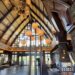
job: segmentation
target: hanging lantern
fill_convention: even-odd
[[[26,32],[27,37],[28,36],[32,36],[32,32],[29,30],[27,31]]]
[[[38,28],[38,24],[39,23],[35,22],[33,24],[32,22],[32,26],[34,29]]]
[[[39,28],[37,28],[36,33],[40,36],[44,35],[44,31]]]
[[[26,4],[30,6],[31,4],[31,0],[26,0]]]
[[[51,40],[49,39],[47,39],[45,40],[46,44],[50,44],[51,42]]]
[[[36,39],[32,36],[31,39],[32,41]]]

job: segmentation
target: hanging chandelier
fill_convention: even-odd
[[[32,36],[32,33],[30,30],[26,31],[25,35],[26,34],[28,36]]]
[[[32,28],[37,29],[39,25],[37,22],[33,22],[32,24]]]
[[[18,15],[27,16],[31,13],[28,12],[30,12],[31,0],[5,0],[5,2],[9,4],[9,2],[14,6],[14,10],[18,12]]]
[[[44,31],[39,28],[38,29],[37,27],[36,32],[39,36],[43,36],[44,35]]]

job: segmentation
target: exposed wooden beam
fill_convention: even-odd
[[[47,38],[50,37],[50,36],[47,32],[45,28],[41,25],[39,21],[37,19],[35,20],[39,23],[40,27],[44,28],[43,29],[46,33],[45,35]],[[32,14],[31,16],[35,19],[35,18]]]
[[[5,4],[3,0],[1,0],[4,5],[5,6],[7,10],[9,10],[7,6]],[[13,7],[12,3],[10,6],[11,7]]]
[[[0,43],[0,50],[6,50],[6,51],[10,50],[10,46],[7,45],[1,42]]]
[[[12,7],[2,16],[4,17],[0,18],[0,22],[2,22],[4,18],[6,18],[9,13],[13,10],[13,7]],[[3,14],[1,11],[0,12]]]
[[[49,52],[51,53],[57,49],[58,47],[58,45],[57,45]]]
[[[47,24],[34,12],[31,8],[31,10],[39,19],[42,23],[44,23],[45,26],[49,31],[51,34],[51,31]],[[51,39],[53,38],[49,35],[49,36]]]
[[[63,25],[58,13],[56,12],[52,12],[52,15],[59,29],[61,33],[62,35],[62,33],[66,33],[66,31]]]
[[[41,10],[36,4],[32,2],[32,6],[33,4],[36,8],[38,10],[42,13],[47,20],[49,20],[49,17],[44,13],[45,12]]]
[[[64,27],[58,13],[56,12],[52,12],[52,14],[57,25],[60,31],[61,32],[56,33],[56,37],[58,37],[59,42],[67,41],[67,37],[66,39],[67,35],[67,32]]]
[[[35,13],[41,20],[46,26],[51,33],[51,30],[49,26],[41,19],[40,15],[36,14],[34,10],[32,9],[34,8],[31,8],[31,12],[32,10],[34,14]],[[32,3],[37,10],[41,12],[40,13],[44,15],[45,18],[49,21],[49,20],[44,14],[44,12],[43,12],[33,3]]]
[[[17,48],[9,46],[1,42],[0,43],[0,50],[3,51],[16,52],[30,52],[29,48],[30,49],[29,47],[24,49],[22,48],[18,48],[17,46]],[[42,47],[42,50],[46,51],[50,51],[49,52],[54,48],[50,47]],[[36,49],[38,52],[40,51],[40,47],[36,47]],[[33,49],[32,48],[32,52],[36,51]]]
[[[9,41],[11,37],[12,37],[15,32],[19,27],[27,18],[23,20],[13,32],[14,33],[10,35],[7,41],[6,42],[7,45],[8,41],[7,43],[8,40]],[[42,28],[46,31],[43,26]],[[49,35],[49,34],[48,33],[48,35]],[[46,35],[46,37],[47,37],[47,36]]]
[[[31,51],[27,48],[28,49],[19,48],[11,47],[11,50],[9,51],[14,52],[29,52]],[[50,47],[42,47],[42,51],[47,51],[49,52],[53,49]],[[40,47],[36,47],[36,49],[39,53],[40,50]],[[36,50],[32,49],[31,52],[34,52]]]
[[[41,10],[36,4],[32,2],[32,3],[36,8],[36,9],[40,11],[48,21],[52,23],[52,25],[56,31],[57,31],[57,30],[50,19],[49,20],[49,16],[44,13],[45,12]],[[43,3],[43,5],[44,5],[44,4]]]
[[[24,19],[23,18],[23,22],[22,20],[21,22],[15,29],[6,41],[6,43],[5,41],[6,45],[15,32],[20,26],[28,17]]]
[[[16,36],[10,45],[11,47],[12,45],[18,37],[20,34],[28,24],[28,22],[24,27],[23,29],[22,27],[22,29]]]
[[[9,26],[8,24],[8,28],[7,26],[6,31],[5,29],[1,37],[0,38],[1,40],[2,38],[5,34],[7,31],[12,25],[19,17],[18,14],[17,16],[10,24]]]
[[[8,11],[12,8],[12,9],[8,14],[10,13],[10,14],[12,17],[13,19],[14,17],[10,12],[13,10],[14,7],[10,1],[11,4],[10,5],[11,8],[9,9],[5,4],[3,0],[1,0],[5,7]],[[8,21],[10,22],[9,18]]]

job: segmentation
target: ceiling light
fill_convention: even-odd
[[[37,27],[36,32],[39,36],[43,36],[44,35],[44,31],[39,28],[38,29]]]
[[[39,24],[37,22],[33,22],[32,25],[32,26],[34,29],[38,28]]]

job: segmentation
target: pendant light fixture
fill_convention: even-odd
[[[32,36],[32,33],[30,30],[26,31],[25,35],[26,34],[28,36]]]
[[[43,36],[44,35],[44,31],[39,28],[38,29],[37,27],[36,32],[39,36]]]
[[[37,22],[33,22],[32,24],[32,28],[37,29],[39,25]]]

